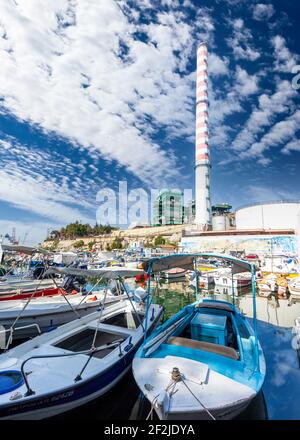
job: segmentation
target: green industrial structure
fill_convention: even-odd
[[[183,193],[178,190],[161,190],[158,195],[154,202],[153,209],[153,226],[168,225],[179,225],[185,223],[190,223],[194,221],[195,215],[195,203],[196,202],[192,201],[186,206],[183,205]]]

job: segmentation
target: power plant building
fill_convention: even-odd
[[[181,191],[174,191],[164,190],[159,193],[154,203],[153,210],[153,226],[168,225],[178,225],[183,223],[183,195]]]

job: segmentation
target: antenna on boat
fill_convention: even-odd
[[[255,265],[251,263],[251,281],[252,291],[253,311],[253,326],[255,341],[255,348],[256,362],[255,369],[259,371],[260,371],[259,366],[259,348],[258,343],[257,324],[257,320],[256,299],[256,293],[255,278],[255,274],[256,270]]]

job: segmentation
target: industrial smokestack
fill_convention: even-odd
[[[196,198],[196,216],[195,223],[203,228],[205,228],[211,224],[211,212],[210,189],[210,168],[209,145],[208,118],[208,67],[207,65],[208,51],[206,43],[201,43],[197,52],[197,71],[196,102],[196,157],[195,166],[196,182],[195,186]]]

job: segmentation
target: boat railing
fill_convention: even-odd
[[[26,387],[27,391],[24,395],[25,397],[36,394],[31,388],[29,384],[28,378],[28,374],[24,370],[25,366],[30,360],[37,359],[45,359],[56,358],[69,357],[79,355],[90,355],[79,374],[75,377],[74,382],[79,382],[82,378],[81,376],[91,358],[97,353],[108,348],[119,347],[119,355],[121,358],[122,354],[121,344],[126,341],[121,339],[114,342],[105,344],[105,345],[99,347],[95,347],[90,349],[77,352],[65,353],[54,354],[44,355],[38,355],[32,356],[26,359],[22,362],[20,370]],[[131,343],[131,336],[129,339],[129,346]],[[126,351],[127,346],[123,348]]]
[[[39,334],[43,333],[42,332],[38,324],[36,323],[32,323],[34,324],[29,324],[24,326],[18,327],[12,327],[2,330],[0,330],[0,334],[7,333],[9,332],[10,333],[6,344],[4,350],[6,351],[11,344],[12,344],[14,332],[25,329],[30,328],[36,328],[38,333]]]

